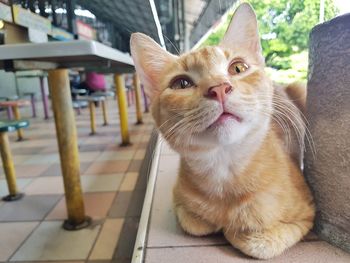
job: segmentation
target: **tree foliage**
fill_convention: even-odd
[[[291,66],[290,56],[307,50],[308,46],[309,33],[314,26],[319,23],[320,0],[250,0],[249,2],[253,7],[257,15],[263,51],[268,66],[278,69],[289,69]],[[205,41],[204,45],[211,45],[218,44],[223,36],[233,14],[230,14],[224,24]],[[329,20],[335,16],[337,11],[333,0],[325,0],[325,20]]]

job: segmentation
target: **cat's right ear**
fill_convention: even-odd
[[[176,57],[168,52],[162,48],[151,38],[144,34],[140,33],[132,33],[130,41],[130,47],[131,53],[135,66],[136,70],[141,82],[144,86],[146,94],[151,100],[160,90],[159,84],[162,73],[166,65],[173,61]]]

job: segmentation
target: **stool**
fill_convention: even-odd
[[[23,197],[23,194],[18,192],[16,182],[16,176],[11,152],[7,132],[18,130],[29,126],[29,122],[25,120],[21,120],[19,121],[0,121],[0,152],[7,183],[9,192],[9,194],[1,199],[4,201],[13,201],[18,200]]]
[[[100,96],[109,97],[113,97],[115,96],[115,92],[111,91],[98,91],[93,93],[92,92],[91,96]]]
[[[100,102],[102,103],[102,107],[104,119],[104,123],[108,122],[106,116],[107,118],[105,103],[105,98],[104,96],[100,96],[94,95],[96,96],[80,97],[82,98],[75,101],[87,101],[89,105],[90,115],[90,121],[91,131],[90,135],[94,135],[96,133],[95,114],[95,103]]]
[[[108,125],[107,110],[107,101],[106,99],[101,101],[102,107],[102,109],[104,121],[103,125],[106,126]],[[95,96],[99,97],[101,96],[106,98],[109,97],[114,97],[115,95],[115,93],[111,91],[103,91],[105,92],[100,91],[99,92],[95,92],[91,94],[91,96]]]
[[[12,111],[10,107],[6,107],[7,117],[8,120],[12,120],[13,119],[13,115]],[[6,97],[0,97],[0,102],[7,101],[8,101],[8,98]]]
[[[78,100],[74,100],[72,103],[73,107],[76,111],[79,116],[81,114],[81,110],[82,108],[86,108],[88,106],[88,102],[83,100],[77,101]]]
[[[26,100],[15,100],[13,101],[0,101],[0,107],[5,107],[9,110],[8,111],[12,109],[13,115],[14,113],[15,120],[20,121],[21,117],[20,114],[19,107],[25,106],[29,106],[30,104],[30,102]],[[19,141],[23,140],[23,133],[22,129],[18,128],[17,130],[18,140]]]
[[[32,110],[32,117],[35,118],[36,118],[37,115],[36,114],[35,96],[36,93],[34,92],[26,92],[22,94],[24,95],[22,96],[26,96],[30,97],[31,104]]]
[[[87,94],[87,90],[85,89],[83,89],[71,88],[71,90],[72,96],[74,101],[76,97],[79,96],[83,96]]]
[[[20,98],[16,95],[14,95],[12,96],[0,97],[0,101],[8,101],[17,100]],[[12,120],[14,119],[13,115],[13,111],[12,111],[11,107],[6,107],[7,112],[7,116],[8,120]]]

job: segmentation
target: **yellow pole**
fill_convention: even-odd
[[[67,208],[68,219],[64,222],[63,227],[68,230],[75,230],[83,228],[87,226],[91,223],[91,219],[85,216],[85,211],[81,186],[80,177],[80,167],[76,126],[72,102],[68,73],[66,69],[49,70],[49,85],[56,128],[57,139],[60,156],[62,173],[63,177],[65,192],[65,196]]]
[[[137,124],[142,124],[143,122],[142,118],[141,101],[141,92],[140,83],[136,73],[133,75],[133,79],[135,94],[135,98],[136,104],[135,102],[136,108]]]
[[[14,165],[11,153],[9,141],[8,136],[6,132],[0,132],[0,152],[1,156],[6,179],[9,192],[9,195],[3,198],[4,201],[12,201],[20,199],[23,195],[24,194],[17,193],[16,176]]]
[[[107,110],[107,102],[106,100],[102,100],[101,105],[102,103],[102,108],[104,123],[103,125],[106,126],[108,125]]]
[[[126,96],[124,78],[124,76],[120,74],[115,74],[115,79],[116,93],[118,102],[120,119],[120,126],[121,130],[122,144],[120,145],[125,146],[130,145],[130,141],[128,127],[128,114]]]
[[[95,106],[94,101],[89,101],[90,118],[91,134],[92,135],[94,135],[96,133],[95,116]]]
[[[20,112],[18,106],[12,106],[12,109],[14,116],[16,120],[20,120],[21,119]],[[22,129],[18,129],[17,132],[18,137],[18,141],[24,140],[23,139],[23,131]]]

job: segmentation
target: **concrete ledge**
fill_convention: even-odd
[[[306,152],[305,173],[315,198],[317,209],[315,232],[322,238],[337,246],[350,252],[350,141],[350,30],[350,13],[336,18],[315,27],[310,35],[308,94],[307,101],[309,128],[314,140],[316,151],[315,159],[309,146]]]

